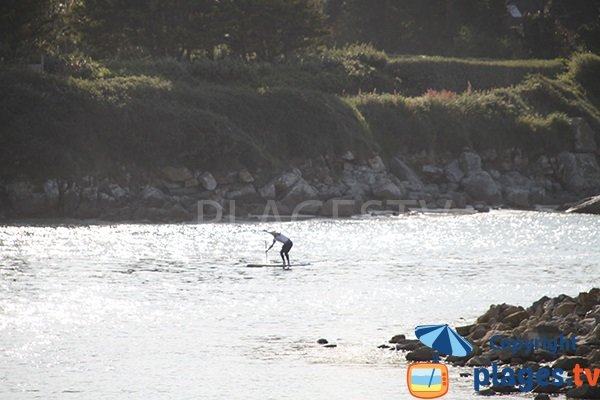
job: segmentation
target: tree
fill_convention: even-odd
[[[55,52],[59,46],[64,43],[64,39],[69,35],[67,16],[74,1],[42,0],[3,0],[0,4],[0,56],[8,58],[18,58],[41,52]]]
[[[101,57],[113,57],[119,55],[132,56],[174,57],[180,59],[191,58],[193,51],[210,51],[222,36],[214,22],[218,1],[214,0],[100,0],[86,0],[79,9],[80,23],[79,29],[83,32],[86,43],[90,46],[92,52]]]
[[[226,0],[221,2],[219,12],[225,31],[226,42],[234,53],[238,54],[247,59],[257,58],[261,60],[272,60],[278,56],[283,56],[318,43],[326,33],[325,24],[325,15],[320,1],[312,0]]]

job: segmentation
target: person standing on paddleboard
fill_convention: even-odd
[[[269,233],[274,237],[273,241],[270,247],[266,250],[267,252],[274,246],[277,241],[283,243],[280,253],[281,257],[283,261],[283,267],[286,268],[286,258],[287,260],[287,266],[290,267],[289,252],[293,245],[292,241],[287,237],[281,233],[276,231],[271,231],[267,233]]]

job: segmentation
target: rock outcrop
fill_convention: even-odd
[[[298,215],[349,216],[357,213],[400,212],[416,209],[447,208],[470,208],[476,211],[487,211],[492,207],[531,209],[538,205],[558,207],[600,193],[600,169],[594,131],[582,118],[572,118],[571,123],[573,147],[557,154],[537,153],[531,156],[519,148],[473,150],[467,147],[458,153],[409,152],[405,151],[387,159],[377,155],[361,158],[351,151],[345,151],[338,158],[322,157],[296,162],[285,169],[274,171],[247,166],[227,171],[205,171],[182,165],[161,167],[154,171],[143,170],[136,166],[118,166],[117,171],[109,176],[86,176],[68,179],[48,178],[42,181],[33,181],[24,177],[0,183],[0,218],[33,218],[44,217],[95,218],[115,220],[141,219],[163,221],[193,220],[201,209],[209,208],[218,214],[246,217],[263,213],[265,209],[275,210],[277,215]],[[598,197],[589,198],[571,207],[570,212],[598,213]],[[145,213],[140,208],[155,209]]]

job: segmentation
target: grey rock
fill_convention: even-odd
[[[120,185],[113,183],[114,184],[109,184],[108,189],[109,194],[117,201],[121,201],[127,199],[129,194],[127,190],[121,187]]]
[[[532,171],[533,173],[541,176],[552,175],[554,174],[554,170],[551,163],[549,158],[545,155],[540,155],[536,160],[531,166]]]
[[[496,180],[500,179],[501,175],[501,174],[498,170],[494,169],[489,169],[488,172],[492,178]]]
[[[582,192],[597,191],[600,187],[600,169],[595,154],[577,154],[566,152],[561,152],[558,157],[558,174],[561,184],[569,190],[577,192]]]
[[[184,182],[184,187],[187,188],[195,188],[200,186],[200,183],[198,179],[196,178],[191,178],[193,179],[189,179]]]
[[[350,162],[355,160],[355,158],[354,154],[350,151],[346,151],[340,158],[345,161],[349,161]]]
[[[247,169],[243,169],[238,173],[240,181],[244,183],[251,183],[255,180],[253,176]]]
[[[45,182],[43,186],[45,196],[48,207],[53,208],[59,205],[60,198],[60,193],[59,186],[58,182],[54,179],[50,179]]]
[[[406,341],[406,336],[403,334],[397,334],[399,335],[394,335],[388,342],[388,343],[393,344],[398,344],[402,343]]]
[[[445,175],[447,180],[453,183],[460,183],[460,182],[464,176],[464,172],[463,171],[460,167],[459,161],[455,160],[446,165],[445,170]]]
[[[491,365],[491,361],[489,357],[485,355],[478,355],[480,356],[475,356],[468,360],[466,364],[467,366],[472,367],[484,366],[486,367]]]
[[[408,166],[400,157],[393,157],[390,163],[390,170],[399,180],[403,181],[407,181],[413,184],[422,185],[422,183],[420,179],[413,169]]]
[[[323,345],[328,344],[328,340],[323,338],[321,338],[317,340],[317,343],[321,345]]]
[[[152,208],[153,207],[161,207],[168,201],[168,197],[159,189],[155,187],[150,186],[146,186],[141,192],[140,196],[143,201],[144,206]]]
[[[445,173],[444,169],[434,165],[426,165],[422,167],[422,172],[425,178],[429,181],[438,182],[445,181],[446,179]]]
[[[14,204],[19,201],[27,198],[32,196],[33,190],[33,186],[28,182],[21,181],[23,182],[18,182],[6,185],[5,189],[10,201]]]
[[[258,191],[261,197],[266,200],[272,200],[276,198],[276,192],[274,183],[271,182],[259,189]]]
[[[184,182],[194,177],[190,170],[185,167],[178,167],[168,166],[162,169],[163,174],[172,182]]]
[[[295,168],[292,170],[284,173],[275,180],[274,183],[277,198],[280,198],[286,195],[291,188],[302,178],[302,173],[297,169]]]
[[[470,151],[464,151],[459,157],[459,165],[462,170],[465,174],[469,174],[474,173],[481,171],[481,157],[477,153]]]
[[[364,201],[370,197],[371,192],[371,188],[369,184],[357,183],[359,182],[348,185],[348,189],[345,193],[345,195],[350,196],[354,199],[358,201]]]
[[[386,170],[385,164],[380,156],[376,156],[368,160],[368,164],[372,170],[378,172],[382,172]]]
[[[385,182],[378,185],[372,186],[372,192],[375,197],[382,200],[397,200],[402,199],[406,196],[406,192],[398,186],[392,182]]]
[[[467,204],[467,196],[465,193],[461,192],[451,192],[450,195],[452,202],[452,207],[462,209],[466,208]]]
[[[230,190],[225,194],[225,198],[229,200],[233,200],[245,202],[249,202],[258,201],[260,198],[260,196],[252,184],[244,184],[244,185],[238,186]]]
[[[213,175],[209,172],[203,172],[198,178],[199,181],[203,188],[207,190],[212,191],[216,189],[217,185],[217,183]]]
[[[318,198],[318,193],[315,188],[311,186],[308,182],[301,178],[296,183],[281,200],[282,203],[290,205],[295,207],[297,203],[301,202],[305,200],[312,200]]]
[[[580,399],[600,399],[600,386],[595,386],[584,385],[570,389],[566,392],[567,398]]]
[[[526,189],[514,188],[510,188],[505,191],[505,199],[508,204],[513,207],[527,209],[531,207],[530,195],[530,191]]]
[[[583,200],[569,208],[566,212],[571,213],[600,214],[600,196],[596,196],[588,198]]]
[[[589,366],[589,362],[586,358],[578,356],[569,356],[563,355],[558,358],[553,364],[553,368],[560,368],[566,371],[571,370],[578,364],[582,367],[585,368]]]
[[[461,181],[461,184],[467,194],[473,199],[477,201],[484,201],[490,204],[498,203],[501,199],[501,195],[498,187],[492,177],[486,171],[478,171],[480,172],[475,172],[468,175]]]
[[[434,358],[435,351],[430,348],[426,347],[420,347],[420,348],[413,350],[406,354],[406,360],[411,361],[430,361]]]
[[[597,144],[595,140],[595,134],[587,122],[583,118],[577,117],[570,119],[570,124],[573,130],[574,138],[574,147],[576,152],[585,152],[592,153],[596,152],[597,148]]]

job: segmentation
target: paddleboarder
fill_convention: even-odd
[[[277,241],[283,243],[280,253],[281,257],[283,261],[283,267],[286,268],[286,258],[287,260],[287,265],[288,269],[291,266],[289,256],[289,252],[293,245],[292,241],[287,237],[281,233],[276,231],[265,231],[273,236],[273,241],[270,247],[265,251],[267,252],[274,246]]]

